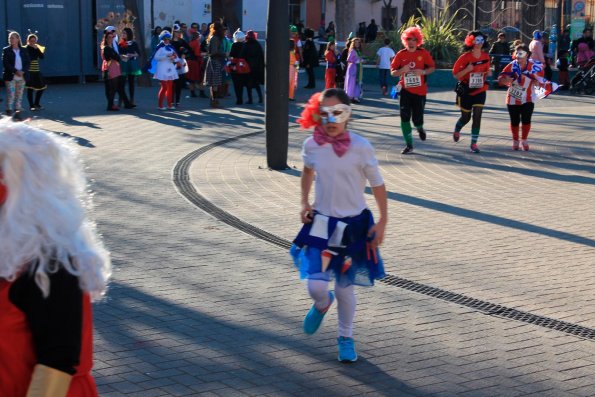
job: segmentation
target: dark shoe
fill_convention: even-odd
[[[408,154],[413,152],[413,146],[407,145],[402,151],[401,153],[404,154]]]
[[[242,105],[243,103],[243,101],[236,101],[236,105]]]
[[[480,151],[477,144],[476,145],[475,143],[470,145],[470,152],[475,153],[480,153]]]
[[[6,115],[8,116],[12,116],[13,112],[12,110],[6,110]]]
[[[126,110],[127,109],[131,109],[136,108],[136,105],[132,104],[128,103],[130,104],[125,105]]]
[[[293,98],[288,98],[289,101],[295,101],[295,99]]]
[[[359,104],[360,102],[360,100],[355,98],[354,98],[350,101],[354,104]]]
[[[453,140],[454,142],[458,142],[460,139],[460,132],[455,132],[457,131],[453,132]]]
[[[423,128],[419,128],[421,129],[418,129],[418,133],[421,141],[425,141],[427,136],[427,135],[424,129]]]
[[[45,109],[42,105],[36,104],[33,106],[38,110],[43,110]]]
[[[21,116],[21,111],[15,111],[13,116],[13,120],[17,121],[21,121],[23,120]]]

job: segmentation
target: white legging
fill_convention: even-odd
[[[335,283],[335,296],[337,301],[338,323],[338,336],[348,337],[352,337],[353,331],[353,324],[356,308],[356,298],[353,285],[342,287]],[[329,299],[328,290],[329,282],[324,280],[316,280],[308,279],[307,286],[309,294],[314,301],[314,305],[318,310],[322,310],[329,305]]]

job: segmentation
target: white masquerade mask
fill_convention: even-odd
[[[351,114],[351,106],[344,104],[339,104],[331,106],[324,106],[320,107],[320,113],[321,119],[323,124],[332,123],[342,123],[348,121]]]
[[[483,44],[484,43],[484,39],[483,36],[476,36],[474,40],[474,44],[479,45],[479,44]]]
[[[516,50],[516,58],[526,58],[528,54],[527,52],[522,50],[518,50],[517,52]]]

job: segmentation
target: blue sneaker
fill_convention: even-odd
[[[338,361],[345,363],[349,363],[356,362],[358,357],[355,351],[354,341],[353,338],[346,337],[342,337],[342,336],[337,339],[338,343],[339,353],[338,357]]]
[[[320,311],[313,305],[305,317],[303,324],[303,328],[305,333],[311,335],[317,331],[321,324],[324,317],[328,311],[334,300],[334,295],[333,291],[329,291],[329,296],[330,302],[328,306],[322,311]]]

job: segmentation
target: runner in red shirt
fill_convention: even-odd
[[[423,142],[426,138],[426,133],[423,127],[423,115],[426,99],[427,90],[426,77],[435,70],[435,64],[429,52],[420,47],[423,43],[423,36],[421,30],[417,27],[410,27],[402,33],[401,40],[405,48],[397,53],[391,64],[391,76],[400,77],[399,85],[400,89],[400,106],[401,128],[406,144],[402,154],[412,153],[413,148],[412,128],[410,122],[411,118]]]
[[[522,120],[522,146],[525,151],[529,151],[528,137],[531,126],[531,119],[534,108],[534,86],[541,86],[539,79],[543,81],[544,69],[542,64],[536,61],[530,60],[531,52],[526,44],[521,44],[515,48],[514,60],[504,68],[498,79],[499,83],[509,87],[506,100],[511,122],[510,127],[513,140],[513,150],[519,150],[519,128]]]
[[[453,141],[458,142],[460,138],[460,130],[470,121],[473,114],[473,119],[471,131],[471,142],[470,149],[472,153],[480,153],[477,143],[480,131],[480,127],[482,112],[486,99],[486,92],[488,88],[486,77],[491,74],[490,65],[490,58],[486,51],[487,49],[487,41],[485,36],[479,31],[474,31],[467,35],[463,49],[463,53],[455,63],[452,71],[455,78],[459,81],[456,100],[457,104],[461,110],[461,116],[457,122],[453,134]]]

